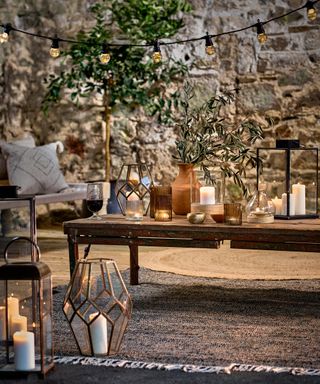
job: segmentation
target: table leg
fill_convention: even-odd
[[[75,267],[76,260],[78,260],[79,256],[78,244],[76,240],[76,237],[71,235],[68,235],[68,241],[69,257],[69,261],[70,277],[71,277]]]
[[[139,283],[139,278],[138,273],[139,269],[138,250],[138,245],[136,244],[129,244],[130,254],[130,284],[133,285],[138,285]]]

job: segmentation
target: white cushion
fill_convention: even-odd
[[[33,147],[35,147],[35,142],[33,137],[31,136],[26,136],[28,137],[8,142],[14,144],[32,148]],[[8,176],[7,172],[6,161],[4,157],[0,151],[0,179],[7,179]],[[6,142],[2,140],[0,140],[0,147],[3,143],[4,145]]]
[[[22,187],[19,191],[20,194],[40,194],[60,192],[62,190],[68,187],[59,168],[59,162],[56,153],[57,149],[59,146],[59,142],[55,142],[47,145],[39,146],[34,148],[30,148],[14,144],[0,144],[4,155],[6,157],[8,174],[10,185],[16,185]]]

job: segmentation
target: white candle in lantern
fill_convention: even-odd
[[[13,336],[14,351],[14,355],[15,369],[18,371],[27,371],[35,369],[35,354],[34,337],[34,333],[24,331],[15,332]]]
[[[6,340],[6,310],[5,306],[0,306],[0,341]]]
[[[211,186],[208,186],[204,187],[200,187],[200,204],[215,204],[215,187]]]
[[[25,316],[15,315],[10,317],[10,330],[12,337],[16,331],[27,331],[27,317]]]
[[[273,200],[272,198],[272,203],[274,204],[275,210],[275,214],[277,215],[281,215],[282,213],[282,199],[281,199],[276,196]]]
[[[306,201],[305,203],[306,190],[305,185],[299,183],[297,184],[293,184],[292,187],[292,192],[295,197],[295,215],[305,215],[306,211]]]
[[[11,316],[19,315],[19,299],[11,296],[7,298],[8,311],[8,315],[9,319]]]
[[[290,210],[289,215],[291,216],[295,215],[295,197],[291,192],[289,195]],[[287,193],[283,193],[282,196],[282,215],[287,215]]]
[[[98,315],[98,312],[89,315],[89,319],[90,321],[94,319],[95,317],[95,319],[90,325],[90,333],[92,342],[93,352],[95,354],[106,354],[108,353],[108,349],[107,326],[107,320],[102,314]]]

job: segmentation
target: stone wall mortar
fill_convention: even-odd
[[[264,146],[274,146],[276,138],[298,138],[305,146],[320,146],[320,74],[319,67],[320,49],[319,45],[320,31],[319,16],[315,22],[308,21],[304,9],[298,13],[264,26],[269,37],[266,44],[261,47],[257,41],[255,30],[248,30],[235,35],[224,36],[214,40],[217,52],[215,57],[205,56],[203,41],[190,44],[171,46],[163,50],[165,54],[182,58],[189,67],[191,77],[197,85],[197,95],[199,99],[225,88],[234,88],[238,83],[241,89],[235,106],[229,112],[231,117],[239,119],[249,114],[264,123],[272,117],[274,126],[265,130]],[[68,181],[98,180],[104,178],[103,134],[104,128],[102,107],[98,99],[87,100],[79,110],[66,99],[44,116],[40,110],[42,98],[45,92],[44,78],[53,71],[59,69],[60,62],[52,60],[48,54],[51,43],[17,34],[11,34],[9,43],[0,47],[0,91],[2,98],[0,109],[0,137],[7,140],[31,131],[40,145],[59,139],[68,144],[61,158],[61,165]],[[172,157],[176,132],[173,128],[160,126],[139,112],[132,115],[117,113],[113,118],[111,150],[112,158],[112,177],[116,177],[123,162],[132,162],[139,158],[151,164],[155,178],[159,181],[171,181],[178,170]],[[231,1],[192,0],[194,11],[186,17],[186,25],[176,38],[203,36],[206,31],[213,33],[240,28],[285,12],[291,7],[298,7],[306,2],[297,0],[285,1],[280,0],[264,1],[247,0]],[[87,12],[88,8],[94,1],[79,0],[66,3],[62,0],[52,3],[40,0],[17,1],[1,0],[0,5],[1,22],[12,22],[16,27],[30,31],[53,35],[56,31],[65,38],[73,38],[80,29],[89,27],[91,22]]]

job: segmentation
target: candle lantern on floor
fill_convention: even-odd
[[[298,140],[276,140],[276,148],[257,148],[257,155],[258,162],[257,171],[257,185],[267,183],[268,187],[268,194],[272,200],[274,207],[274,217],[278,219],[305,219],[318,217],[318,148],[310,148],[302,147]]]
[[[97,356],[110,355],[118,352],[124,334],[132,311],[132,302],[115,261],[107,259],[83,259],[78,261],[73,274],[64,299],[63,311],[68,321],[76,341],[79,350],[82,355],[91,356]]]
[[[143,163],[138,163],[134,164],[127,164],[122,166],[115,186],[116,195],[119,206],[123,215],[126,215],[129,220],[141,220],[143,215],[146,215],[148,211],[150,203],[150,192],[153,185],[153,182],[150,170],[148,165]]]
[[[48,266],[40,261],[40,251],[37,245],[30,238],[18,237],[11,240],[7,245],[4,251],[5,264],[0,266],[0,375],[15,374],[37,373],[44,376],[54,365],[53,360],[53,346],[52,341],[53,337],[52,322],[52,293],[51,272]],[[22,246],[27,240],[37,252],[37,260],[32,262],[24,262],[20,261],[10,262],[8,256],[15,247]]]

